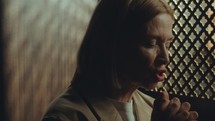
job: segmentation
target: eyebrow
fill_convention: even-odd
[[[148,35],[149,38],[156,38],[157,39],[162,40],[164,39],[159,36],[153,35]],[[172,34],[170,37],[165,40],[169,41],[173,41],[174,37],[175,38]]]

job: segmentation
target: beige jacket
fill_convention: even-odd
[[[84,98],[84,100],[81,96],[71,89],[68,90],[68,91],[61,96],[51,104],[49,109],[43,118],[42,121],[123,121],[122,118],[117,110],[113,105],[110,100],[106,99],[102,100],[95,100],[87,98],[88,99]],[[137,89],[134,93],[133,97],[134,107],[136,114],[135,113],[136,119],[136,121],[150,121],[152,109],[152,105],[154,100],[153,98],[143,93],[138,90]]]

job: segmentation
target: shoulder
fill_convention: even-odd
[[[62,94],[62,95],[57,98],[50,104],[46,113],[43,117],[42,121],[85,121],[85,119],[87,119],[85,115],[86,113],[82,111],[86,110],[86,108],[85,104],[82,100],[80,96],[73,90],[72,89],[68,89],[67,91]]]
[[[41,121],[88,121],[88,119],[80,112],[73,110],[74,111],[70,110],[71,111],[67,112],[69,114],[66,114],[62,112],[49,113],[44,116]]]

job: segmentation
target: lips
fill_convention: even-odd
[[[164,81],[166,74],[167,70],[166,72],[166,69],[164,69],[156,71],[156,80],[159,82]]]

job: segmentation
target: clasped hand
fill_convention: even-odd
[[[179,98],[175,97],[170,100],[169,98],[169,94],[165,91],[164,91],[159,98],[155,100],[152,114],[151,121],[197,121],[198,115],[199,114],[195,111],[190,111],[191,106],[190,103],[186,102],[184,102],[182,103]]]

